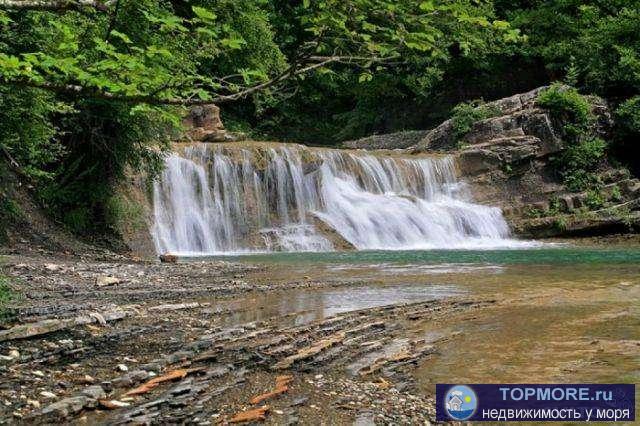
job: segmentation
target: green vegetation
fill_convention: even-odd
[[[567,147],[558,158],[559,168],[563,176],[568,189],[571,191],[581,191],[599,186],[601,183],[597,172],[605,157],[606,144],[602,139],[596,138],[588,138],[586,139],[577,141],[574,145]]]
[[[573,142],[581,138],[584,133],[587,132],[594,119],[591,110],[591,106],[588,100],[583,96],[574,88],[555,83],[548,89],[541,92],[537,100],[538,105],[549,110],[554,116],[564,124],[565,137]]]
[[[107,223],[112,229],[129,232],[134,232],[146,229],[147,225],[144,218],[144,211],[141,205],[121,194],[115,194],[107,201],[106,206],[107,210],[106,217]]]
[[[559,216],[554,219],[554,220],[553,224],[554,228],[561,232],[566,230],[568,225],[567,218],[563,216]]]
[[[576,89],[556,85],[539,99],[565,123],[565,136],[571,147],[559,162],[560,171],[572,189],[596,188],[594,169],[608,151],[640,172],[640,11],[640,0],[539,0],[526,2],[519,0],[295,0],[192,0],[185,2],[160,0],[32,1],[0,1],[0,158],[30,180],[39,201],[52,215],[78,233],[100,232],[111,227],[109,216],[114,189],[127,170],[157,172],[163,153],[180,127],[180,118],[190,104],[219,103],[227,126],[257,137],[330,145],[376,133],[431,128],[453,114],[456,140],[461,140],[475,122],[495,113],[472,99],[494,100],[559,80]],[[592,120],[587,98],[579,93],[604,97],[617,113],[615,135],[608,146],[588,135]]]
[[[12,224],[18,221],[22,217],[22,212],[17,202],[11,197],[11,193],[8,187],[10,179],[6,170],[0,167],[0,244],[6,241],[8,236],[7,233],[7,228]]]
[[[9,281],[8,278],[0,274],[0,324],[4,323],[11,319],[12,315],[8,305],[11,301],[15,300],[16,295],[15,294],[9,285]]]
[[[621,158],[627,158],[631,157],[637,159],[640,153],[640,144],[637,143],[640,139],[640,96],[635,96],[621,103],[615,112],[616,127],[614,136],[616,145],[615,146],[617,156]],[[640,165],[635,171],[640,170]]]
[[[496,116],[500,114],[500,110],[496,107],[492,105],[487,105],[481,100],[460,103],[453,108],[451,120],[452,120],[453,138],[460,145],[462,142],[464,137],[471,131],[474,124],[480,121]]]
[[[6,162],[34,181],[38,198],[45,208],[79,234],[106,230],[113,189],[128,170],[156,172],[172,135],[180,130],[180,119],[189,105],[237,103],[224,109],[232,128],[255,129],[252,134],[268,133],[304,109],[305,130],[326,127],[328,135],[337,133],[325,116],[316,114],[314,108],[329,111],[332,106],[325,100],[346,87],[358,86],[360,102],[367,103],[395,90],[384,81],[416,89],[427,87],[449,56],[452,45],[466,56],[494,46],[516,43],[522,37],[505,22],[494,17],[491,3],[464,0],[405,2],[385,0],[324,0],[312,1],[197,0],[179,3],[160,0],[105,0],[93,2],[44,0],[40,2],[0,1],[0,153]],[[314,106],[302,109],[299,103],[288,101],[293,95]],[[290,131],[288,135],[313,142],[313,138]],[[279,110],[285,103],[294,106],[295,110]],[[362,132],[377,125],[372,122]]]
[[[586,196],[585,201],[585,205],[589,208],[593,210],[600,208],[605,205],[605,200],[603,195],[599,190],[595,190],[591,189],[593,190],[588,190]]]
[[[567,188],[571,191],[597,190],[601,184],[597,173],[606,157],[607,143],[593,133],[595,119],[591,111],[592,107],[588,99],[582,95],[574,88],[559,84],[555,84],[540,94],[537,100],[538,105],[549,110],[554,118],[562,124],[563,133],[562,137],[566,146],[564,151],[556,159],[557,166],[564,179]]]

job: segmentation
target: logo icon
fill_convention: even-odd
[[[445,408],[447,413],[451,419],[463,421],[472,417],[476,410],[478,405],[477,397],[474,391],[470,387],[463,385],[456,385],[449,389],[445,396]]]

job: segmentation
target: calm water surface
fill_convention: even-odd
[[[285,253],[236,256],[223,259],[265,265],[267,269],[249,278],[262,282],[275,283],[296,280],[310,283],[310,287],[257,297],[253,296],[231,302],[242,307],[229,321],[246,321],[277,315],[305,322],[347,311],[384,305],[450,297],[497,299],[496,305],[486,309],[457,313],[445,321],[419,324],[409,332],[415,337],[451,334],[455,337],[443,344],[439,353],[420,364],[417,375],[421,384],[428,390],[437,382],[521,382],[602,382],[640,383],[640,246],[598,248],[553,246],[526,250],[448,251],[382,251],[335,253]],[[351,285],[313,290],[313,282],[346,283]]]

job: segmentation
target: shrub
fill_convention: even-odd
[[[581,141],[568,147],[561,155],[558,160],[558,166],[561,170],[564,181],[570,191],[581,191],[598,187],[601,183],[599,178],[595,173],[604,159],[607,145],[601,138],[593,138]]]
[[[623,196],[621,191],[619,187],[618,186],[614,186],[611,192],[610,199],[612,201],[616,202],[620,202],[623,200]]]
[[[459,144],[464,137],[471,131],[472,127],[475,123],[488,118],[494,117],[500,114],[500,110],[496,107],[492,105],[486,105],[480,100],[460,103],[452,109],[452,124],[454,140]]]
[[[640,174],[640,144],[637,143],[640,138],[640,96],[635,96],[622,103],[615,111],[615,121],[616,125],[615,132],[615,142],[614,150],[623,162],[633,166],[636,174]]]
[[[568,225],[566,217],[562,216],[560,216],[555,218],[553,222],[553,226],[556,230],[561,231],[561,232],[566,231]]]
[[[557,165],[567,187],[571,191],[596,190],[600,188],[601,182],[596,173],[605,158],[607,146],[605,141],[592,135],[591,126],[595,119],[591,111],[591,106],[589,100],[574,88],[555,82],[550,88],[540,93],[537,100],[538,105],[549,110],[553,117],[562,124],[563,136],[566,147],[557,159]]]
[[[116,194],[106,201],[106,217],[107,223],[114,230],[118,232],[134,232],[142,230],[146,228],[146,223],[144,219],[144,211],[142,206],[134,201],[129,199],[121,194]]]
[[[604,204],[605,200],[601,192],[597,190],[589,190],[585,199],[585,203],[589,208],[594,209],[601,208]]]
[[[0,243],[4,242],[8,239],[7,231],[6,231],[10,224],[14,223],[22,217],[22,212],[18,204],[6,194],[5,189],[0,188]]]
[[[615,113],[620,130],[627,135],[640,135],[640,96],[636,96],[624,102],[617,108]]]
[[[551,87],[543,91],[538,95],[537,104],[542,107],[549,110],[555,118],[561,121],[564,125],[564,129],[568,136],[578,139],[582,133],[588,129],[589,125],[593,120],[593,116],[591,112],[591,106],[587,98],[583,96],[574,88],[558,83],[554,83]]]
[[[559,198],[555,196],[554,196],[549,199],[549,213],[547,213],[551,216],[557,215],[561,212],[562,208],[561,203]]]

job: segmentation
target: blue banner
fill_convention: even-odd
[[[635,384],[470,384],[466,385],[446,384],[436,384],[436,415],[438,421],[590,421],[635,421]]]

